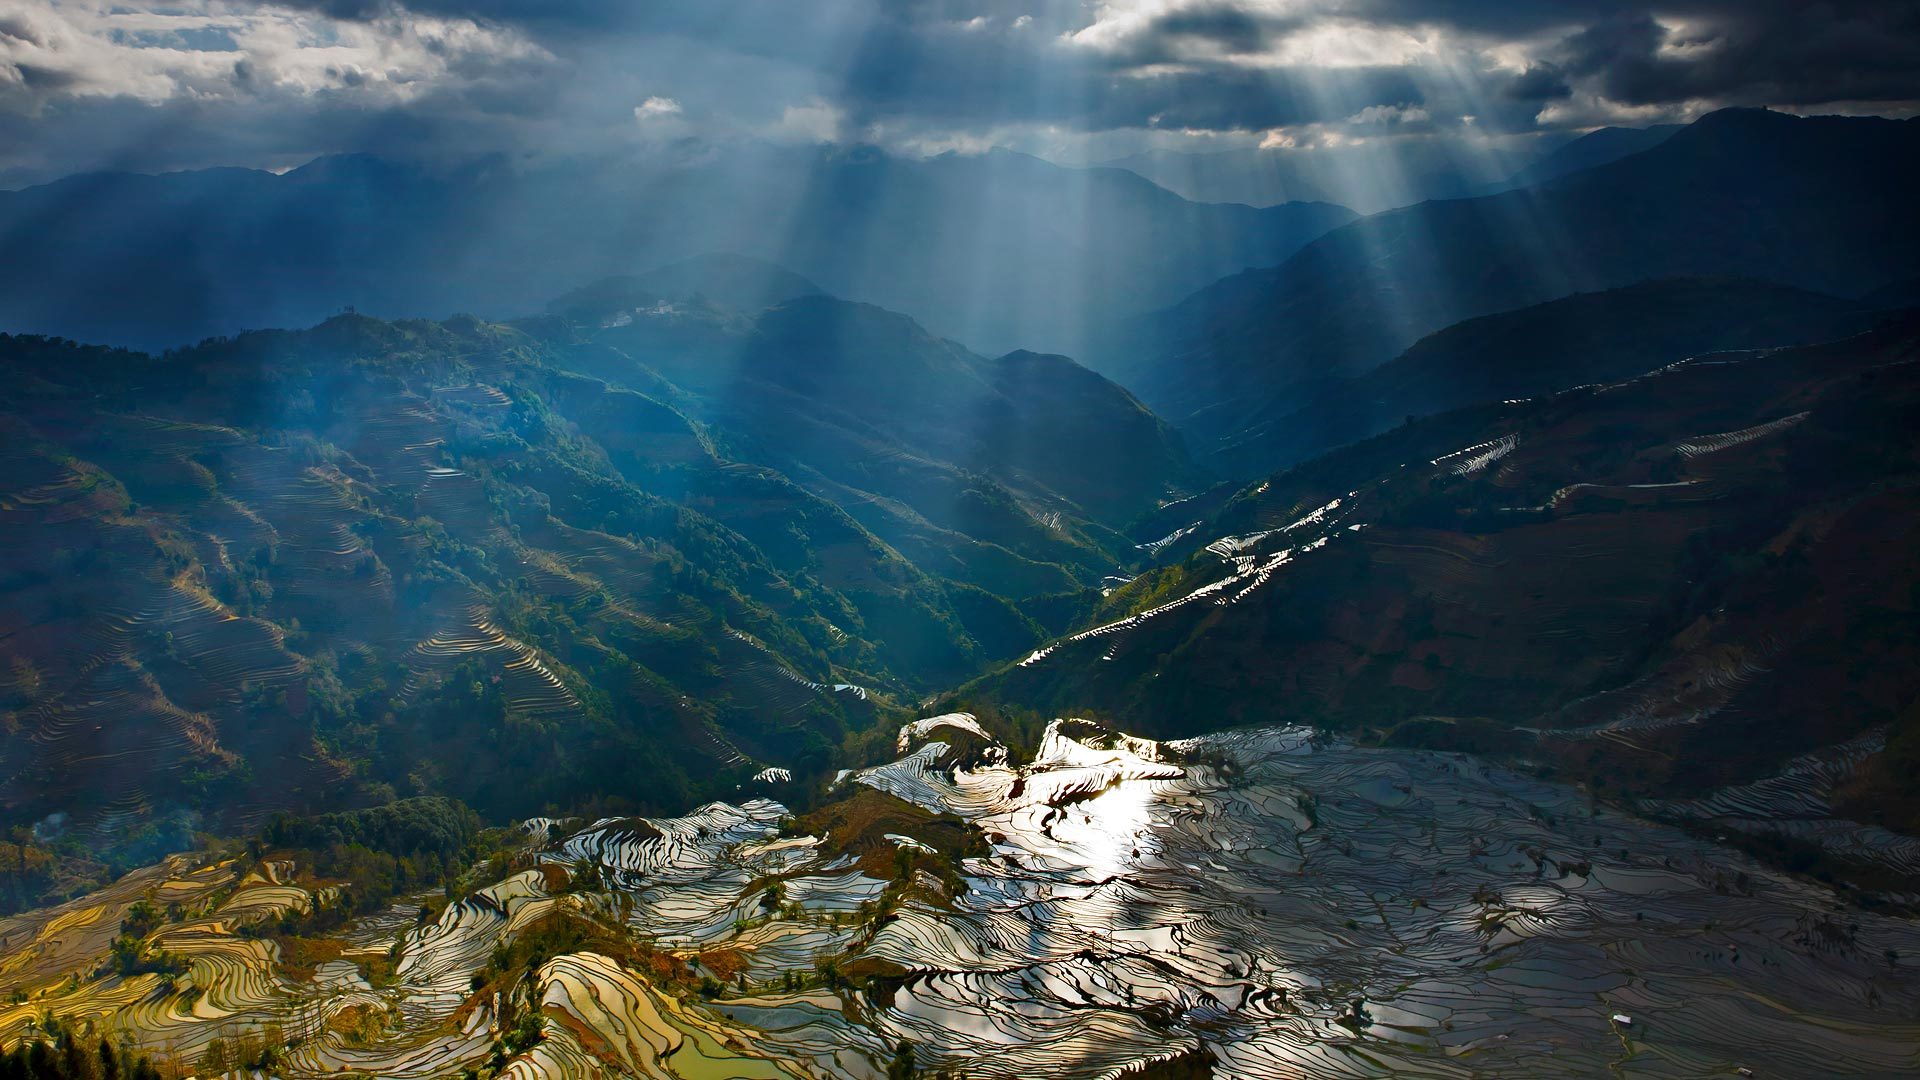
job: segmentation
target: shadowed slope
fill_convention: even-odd
[[[1157,734],[1186,734],[1234,723],[1313,722],[1392,742],[1531,756],[1616,792],[1673,797],[1759,780],[1797,757],[1856,738],[1868,739],[1837,774],[1845,781],[1891,726],[1897,746],[1910,746],[1919,641],[1911,611],[1920,592],[1920,506],[1912,494],[1920,471],[1920,325],[1910,315],[1880,331],[1824,346],[1705,356],[1618,384],[1440,414],[1272,476],[1160,553],[1161,566],[1112,594],[1086,628],[958,695],[961,702],[1058,711],[1089,709]],[[1880,841],[1809,820],[1804,838],[1862,858]],[[1912,756],[1908,749],[1885,771],[1862,774],[1861,783],[1898,786]],[[1752,828],[1792,828],[1784,815],[1754,817]]]
[[[1920,164],[1920,123],[1869,118],[1800,118],[1756,110],[1729,110],[1709,115],[1646,152],[1528,189],[1475,199],[1428,203],[1376,215],[1326,235],[1280,266],[1231,277],[1146,320],[1098,353],[1096,366],[1129,387],[1189,436],[1202,459],[1241,434],[1256,415],[1287,412],[1288,396],[1306,380],[1358,374],[1386,362],[1422,337],[1462,319],[1656,278],[1739,274],[1835,295],[1856,297],[1911,275],[1909,251],[1920,242],[1920,210],[1903,180]]]
[[[1467,320],[1427,336],[1393,360],[1356,377],[1309,382],[1275,400],[1272,409],[1249,418],[1247,428],[1218,451],[1229,472],[1292,463],[1418,417],[1477,402],[1530,396],[1634,376],[1679,358],[1708,352],[1835,340],[1865,330],[1881,317],[1870,305],[1749,279],[1666,279],[1598,293],[1585,293],[1514,311]]]

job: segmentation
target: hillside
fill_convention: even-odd
[[[1378,214],[1326,235],[1277,267],[1230,277],[1131,327],[1092,355],[1096,367],[1131,389],[1184,433],[1202,460],[1240,436],[1257,415],[1283,415],[1296,388],[1309,380],[1357,375],[1385,363],[1426,335],[1468,318],[1669,276],[1743,276],[1851,298],[1911,277],[1908,252],[1920,239],[1920,209],[1900,179],[1920,164],[1920,123],[1873,118],[1801,118],[1758,110],[1727,110],[1706,116],[1647,151],[1530,188],[1480,198],[1435,202]]]
[[[700,340],[716,346],[665,367],[680,385],[559,319],[534,321],[551,340],[467,318],[432,324],[343,315],[307,331],[254,333],[153,356],[40,338],[0,337],[0,355],[12,376],[0,396],[8,468],[1,503],[0,703],[11,738],[0,755],[0,803],[10,825],[46,821],[90,851],[166,850],[190,821],[235,830],[280,809],[308,810],[414,792],[454,795],[493,817],[596,804],[614,810],[687,806],[776,766],[806,781],[906,702],[1034,645],[1045,623],[1071,617],[1126,544],[1096,520],[1133,516],[1190,469],[1170,432],[1124,392],[1061,357],[980,358],[882,310],[809,296],[751,319],[703,307]],[[1128,475],[1092,470],[1084,449],[1102,431],[1120,432],[1136,455]]]
[[[1113,594],[1082,630],[958,694],[955,705],[1102,716],[1131,729],[1169,737],[1236,723],[1310,723],[1396,745],[1446,747],[1521,758],[1615,796],[1665,800],[1674,813],[1712,814],[1724,826],[1879,857],[1920,875],[1911,840],[1829,821],[1840,812],[1912,832],[1920,826],[1902,792],[1911,781],[1920,566],[1914,482],[1920,478],[1920,325],[1909,315],[1885,329],[1830,345],[1698,357],[1625,382],[1436,415],[1269,478],[1160,551],[1161,565]],[[1774,802],[1800,783],[1766,779],[1780,773],[1815,776],[1815,801],[1796,809]]]
[[[1548,394],[1585,384],[1622,380],[1682,358],[1710,352],[1813,343],[1846,337],[1869,328],[1882,317],[1872,305],[1748,279],[1662,279],[1595,293],[1583,293],[1513,311],[1466,320],[1423,338],[1393,360],[1356,377],[1315,380],[1276,400],[1271,411],[1249,417],[1246,428],[1218,451],[1217,460],[1230,472],[1296,463],[1331,448],[1365,438],[1417,417],[1476,403]]]
[[[613,275],[574,289],[548,303],[549,313],[577,321],[596,324],[639,309],[658,309],[661,305],[708,304],[721,309],[752,314],[797,298],[824,294],[818,285],[776,263],[739,255],[710,254],[687,259],[638,274]]]
[[[930,334],[911,319],[871,306],[815,295],[797,299],[750,318],[708,307],[628,311],[594,324],[538,325],[579,371],[644,390],[656,379],[682,389],[678,405],[711,429],[732,456],[776,468],[842,509],[922,565],[1003,594],[1020,595],[1068,588],[1056,564],[1096,577],[1110,571],[1128,546],[1112,529],[1200,481],[1177,435],[1124,390],[1064,357],[1015,353],[992,360]]]

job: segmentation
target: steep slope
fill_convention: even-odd
[[[990,360],[932,335],[903,315],[827,297],[802,297],[750,319],[717,310],[629,311],[595,325],[571,325],[554,332],[577,369],[641,389],[657,379],[738,458],[779,470],[838,505],[924,568],[1007,596],[1057,591],[1110,572],[1128,546],[1109,530],[1166,499],[1181,496],[1199,479],[1176,434],[1123,389],[1063,357],[1016,353]]]
[[[1713,351],[1814,343],[1846,337],[1870,328],[1882,316],[1867,304],[1748,279],[1664,279],[1597,293],[1583,293],[1510,312],[1466,320],[1424,338],[1395,359],[1356,377],[1309,382],[1274,403],[1281,412],[1258,414],[1216,456],[1229,471],[1298,462],[1331,448],[1376,434],[1406,420],[1474,403],[1552,393],[1582,384],[1619,381],[1679,358]]]
[[[770,471],[724,461],[703,432],[668,404],[566,373],[531,337],[472,320],[398,324],[347,315],[305,332],[256,333],[154,358],[32,338],[0,338],[11,377],[0,401],[8,467],[0,502],[0,665],[9,738],[0,753],[0,800],[8,824],[59,821],[98,849],[122,844],[189,811],[227,829],[280,809],[305,809],[407,789],[451,793],[496,816],[603,800],[609,808],[686,805],[773,764],[802,776],[829,766],[837,743],[890,709],[879,695],[919,693],[978,667],[986,657],[941,587],[839,511]]]
[[[494,816],[601,802],[613,810],[680,805],[728,790],[768,767],[809,782],[897,706],[1027,650],[1089,603],[1130,546],[1112,529],[1194,478],[1177,436],[1122,389],[1061,356],[980,357],[882,309],[807,294],[751,316],[663,296],[724,293],[743,303],[795,288],[793,276],[740,260],[705,260],[591,296],[599,322],[543,315],[521,330],[465,318],[431,324],[342,315],[310,330],[256,332],[154,357],[41,338],[0,337],[10,381],[0,392],[8,469],[0,498],[0,705],[12,737],[0,751],[0,807],[8,824],[67,821],[84,848],[114,852],[198,813],[222,827],[403,790],[454,795]]]
[[[1076,351],[1089,326],[1171,302],[1227,273],[1277,262],[1354,214],[1335,205],[1303,204],[1262,209],[1196,204],[1121,170],[1074,170],[1008,152],[905,160],[870,149],[782,148],[747,144],[531,165],[490,159],[441,170],[358,156],[321,159],[281,176],[234,169],[151,176],[95,175],[0,195],[0,236],[10,257],[0,267],[0,328],[155,349],[254,327],[310,324],[348,307],[393,318],[477,311],[494,318],[526,315],[532,298],[551,297],[589,281],[720,251],[777,262],[827,290],[912,313],[943,334],[995,351],[1020,347]],[[708,296],[730,308],[741,297]]]
[[[1240,432],[1254,415],[1286,413],[1285,395],[1307,379],[1356,375],[1388,361],[1425,335],[1463,319],[1661,277],[1742,275],[1841,296],[1859,296],[1911,275],[1909,251],[1920,241],[1920,210],[1903,180],[1920,164],[1920,123],[1869,118],[1800,118],[1756,110],[1726,110],[1703,118],[1650,150],[1539,186],[1482,198],[1429,203],[1376,215],[1324,236],[1279,267],[1230,277],[1134,327],[1094,355],[1095,366],[1130,388],[1183,431],[1203,458]]]
[[[1072,714],[1083,709],[1162,736],[1239,723],[1312,722],[1390,742],[1522,755],[1617,794],[1664,798],[1679,815],[1707,815],[1753,832],[1776,831],[1851,857],[1891,857],[1909,878],[1920,874],[1913,842],[1829,819],[1853,782],[1855,806],[1875,806],[1867,790],[1899,791],[1912,766],[1909,751],[1881,772],[1859,770],[1885,738],[1910,747],[1920,656],[1920,499],[1920,322],[1911,314],[1880,331],[1829,345],[1699,357],[1623,383],[1439,415],[1316,460],[1248,489],[1216,516],[1159,553],[1163,565],[1113,594],[1086,628],[958,695],[960,705]],[[1765,782],[1764,789],[1712,803],[1716,790]],[[1839,755],[1816,768],[1795,762],[1809,754]],[[1819,781],[1766,780],[1782,770]]]

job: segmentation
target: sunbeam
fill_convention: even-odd
[[[257,0],[10,0],[0,34],[0,1079],[896,1080],[1920,1075],[1920,276],[1920,13],[1901,4],[1434,0]]]

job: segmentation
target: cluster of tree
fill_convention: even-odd
[[[191,965],[185,959],[156,948],[149,948],[139,937],[123,932],[113,940],[110,950],[110,956],[105,966],[105,971],[128,977],[151,973],[170,980],[186,973]]]
[[[0,915],[62,901],[100,887],[133,868],[150,864],[166,854],[194,847],[193,817],[183,810],[156,815],[124,830],[106,844],[91,843],[87,833],[77,830],[48,830],[51,835],[38,836],[33,826],[20,824],[9,827],[0,841]],[[0,722],[0,735],[8,730]],[[191,782],[192,770],[184,781]]]
[[[409,798],[369,808],[306,817],[275,815],[262,835],[267,846],[324,851],[357,847],[394,856],[418,857],[429,854],[447,858],[463,854],[478,837],[483,826],[478,815],[457,800],[435,796]]]
[[[145,939],[166,921],[177,921],[179,914],[177,907],[164,911],[150,900],[142,899],[131,906],[123,919],[120,931],[112,943],[109,958],[102,969],[103,973],[128,977],[148,973],[158,974],[167,982],[189,971],[190,965],[185,959],[146,945]]]
[[[209,1042],[199,1062],[199,1070],[203,1075],[220,1076],[234,1070],[269,1070],[279,1064],[289,1043],[283,1030],[277,1025],[269,1025],[262,1029],[250,1029],[217,1037]]]
[[[282,814],[271,819],[260,839],[260,847],[289,854],[298,866],[318,877],[347,883],[342,899],[329,903],[317,903],[305,912],[289,912],[277,922],[244,926],[243,933],[287,939],[313,936],[345,924],[352,916],[378,910],[396,897],[447,883],[482,856],[482,823],[477,814],[458,800],[438,796],[406,799],[368,808],[306,817]]]
[[[0,1080],[161,1080],[162,1074],[146,1057],[128,1051],[118,1050],[105,1038],[94,1045],[74,1034],[55,1028],[51,1042],[41,1039],[21,1042],[0,1058]]]
[[[9,913],[33,906],[54,882],[58,862],[53,854],[35,844],[31,827],[16,825],[9,833],[9,842],[0,846],[0,879],[5,881],[4,891],[0,891],[0,912]]]

